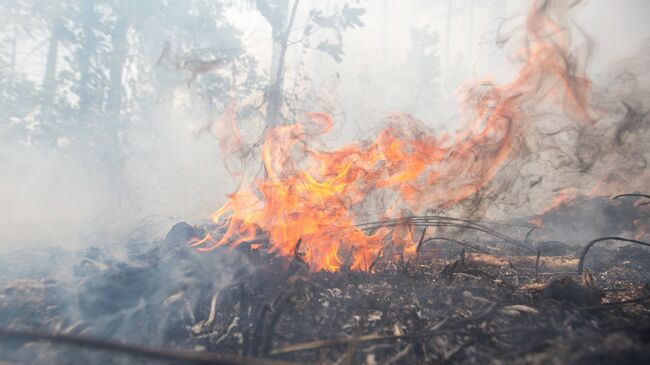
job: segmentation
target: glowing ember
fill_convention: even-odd
[[[463,103],[473,110],[471,123],[454,136],[434,136],[426,134],[417,121],[407,115],[395,115],[372,142],[352,144],[330,151],[315,148],[320,138],[329,133],[333,122],[327,114],[309,112],[302,121],[291,125],[281,125],[267,130],[261,147],[265,174],[249,185],[242,185],[211,218],[223,228],[218,234],[209,235],[193,244],[207,250],[226,245],[235,246],[255,239],[262,232],[268,236],[269,250],[284,256],[292,256],[297,240],[302,239],[303,258],[313,270],[338,270],[349,255],[351,269],[366,270],[386,242],[390,242],[396,253],[406,256],[415,254],[417,235],[410,224],[380,229],[370,234],[356,227],[359,218],[358,209],[370,197],[379,193],[392,199],[392,205],[381,214],[386,219],[416,213],[430,207],[449,208],[472,196],[489,184],[508,160],[516,157],[521,153],[531,119],[528,114],[534,107],[543,103],[562,106],[571,119],[588,124],[593,120],[587,101],[589,81],[579,75],[569,61],[568,40],[559,21],[563,9],[550,2],[533,5],[527,20],[527,47],[519,51],[523,66],[512,82],[498,86],[486,81],[469,88]],[[225,121],[234,136],[230,141],[240,141],[235,122]],[[558,205],[571,194],[559,194]],[[226,119],[235,117],[230,108]],[[234,151],[238,146],[228,145],[226,149]]]

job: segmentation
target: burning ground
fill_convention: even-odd
[[[259,139],[248,141],[240,129],[236,100],[214,125],[224,157],[240,159],[240,185],[206,225],[195,227],[179,222],[161,242],[132,242],[122,247],[43,251],[36,254],[20,251],[2,257],[4,286],[0,292],[0,349],[4,360],[22,363],[123,363],[148,362],[236,364],[295,363],[369,364],[456,363],[648,363],[650,334],[647,226],[650,198],[643,194],[614,195],[647,190],[650,180],[647,165],[650,121],[639,75],[612,78],[605,88],[594,85],[585,74],[591,41],[568,21],[572,5],[562,1],[535,1],[524,20],[512,19],[499,34],[498,42],[513,46],[512,57],[519,69],[510,82],[479,81],[466,85],[462,96],[466,126],[455,134],[438,135],[408,114],[390,115],[374,139],[328,150],[322,140],[332,128],[333,120],[325,113],[308,113],[298,123],[270,125]]]

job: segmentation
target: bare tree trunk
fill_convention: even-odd
[[[123,87],[122,82],[124,65],[127,52],[127,34],[129,26],[127,19],[122,16],[117,22],[115,29],[112,35],[113,52],[110,67],[110,80],[107,105],[107,113],[112,123],[118,123],[120,115],[121,103],[123,96]]]
[[[79,107],[80,115],[83,116],[88,110],[93,101],[89,91],[90,71],[90,58],[94,51],[96,40],[93,32],[94,24],[94,6],[95,0],[82,0],[82,37],[80,57],[78,63],[80,78],[78,87],[79,103]]]
[[[287,22],[278,22],[273,26],[274,48],[278,45],[277,61],[273,62],[275,59],[275,54],[272,62],[271,85],[269,89],[267,103],[266,120],[267,124],[272,126],[280,124],[282,120],[281,110],[284,100],[283,89],[285,66],[286,54],[288,46],[288,41],[295,18],[299,0],[294,0],[291,14]],[[284,4],[288,5],[288,0],[282,0]]]
[[[61,19],[57,18],[53,22],[47,56],[46,64],[42,86],[42,102],[41,107],[43,118],[46,122],[50,119],[53,106],[54,97],[56,93],[56,78],[58,55],[59,42],[63,25]],[[12,57],[12,64],[13,62],[13,56]]]
[[[122,102],[124,95],[123,80],[123,72],[128,50],[128,44],[127,35],[129,27],[129,22],[127,18],[124,14],[119,14],[116,24],[111,36],[111,42],[113,50],[109,67],[109,86],[107,98],[106,111],[107,120],[103,122],[105,130],[107,144],[106,146],[108,157],[106,161],[111,185],[113,189],[118,195],[120,199],[120,203],[124,196],[126,184],[124,176],[125,157],[123,153],[120,141],[120,131],[122,130],[121,115]]]
[[[271,63],[269,71],[270,77],[270,83],[272,84],[276,82],[276,76],[280,59],[282,52],[282,40],[284,37],[284,32],[287,27],[289,14],[289,0],[279,0],[278,8],[275,11],[276,23],[272,24],[272,35],[273,45],[271,59]]]

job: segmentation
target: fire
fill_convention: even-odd
[[[579,195],[576,189],[572,187],[568,187],[563,189],[553,196],[551,204],[542,210],[544,213],[558,208],[564,204],[575,199]]]
[[[349,263],[351,269],[365,270],[388,242],[394,253],[404,256],[414,255],[416,248],[415,227],[409,223],[391,229],[383,228],[369,234],[358,228],[360,207],[375,195],[387,196],[392,203],[381,215],[385,219],[421,212],[428,207],[449,208],[487,187],[509,159],[516,158],[521,151],[531,119],[526,116],[537,105],[544,103],[562,106],[570,118],[585,123],[594,121],[587,101],[589,82],[575,71],[569,61],[569,40],[561,23],[563,6],[551,1],[533,4],[527,19],[527,46],[518,52],[523,66],[512,82],[499,86],[484,81],[468,88],[463,104],[473,109],[470,124],[454,135],[431,136],[418,121],[405,114],[391,116],[386,127],[370,142],[358,142],[333,150],[317,149],[320,139],[331,130],[334,121],[325,113],[307,113],[302,121],[289,125],[279,125],[266,131],[261,148],[264,172],[251,183],[242,185],[211,218],[221,229],[191,244],[207,250],[226,245],[231,247],[254,240],[261,234],[267,235],[270,251],[288,257],[293,256],[297,241],[302,240],[302,257],[314,271],[323,270],[334,271]],[[235,127],[232,141],[239,141],[240,137]],[[229,108],[228,116],[234,119],[234,113]],[[236,146],[228,145],[226,149],[237,150]],[[235,123],[227,122],[230,130]]]

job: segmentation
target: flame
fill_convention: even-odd
[[[389,198],[393,203],[381,216],[388,218],[421,211],[429,207],[449,208],[487,187],[509,159],[516,158],[521,151],[530,119],[527,113],[540,103],[560,104],[571,119],[588,124],[594,120],[588,102],[589,81],[578,74],[568,60],[569,41],[554,10],[563,8],[550,1],[539,3],[535,2],[527,18],[527,46],[518,51],[522,65],[520,72],[511,82],[499,87],[486,80],[469,87],[462,103],[473,110],[470,124],[454,135],[431,136],[415,119],[406,114],[397,114],[390,117],[386,127],[370,142],[353,143],[334,150],[325,150],[314,147],[332,128],[333,120],[326,113],[307,113],[302,121],[289,125],[279,125],[266,130],[261,148],[264,173],[249,184],[242,184],[212,216],[212,221],[220,226],[219,235],[213,234],[191,243],[206,250],[226,245],[231,247],[254,239],[262,232],[268,236],[269,251],[288,257],[293,256],[297,241],[302,240],[302,257],[314,271],[322,270],[335,271],[341,268],[349,254],[351,269],[365,270],[389,241],[394,253],[408,257],[415,254],[414,226],[409,223],[368,233],[358,228],[361,206],[376,193]],[[234,130],[232,142],[222,142],[223,149],[236,150],[241,138],[234,122],[224,124]],[[234,118],[234,114],[229,107],[227,117]],[[561,203],[567,194],[561,194],[557,197]]]

